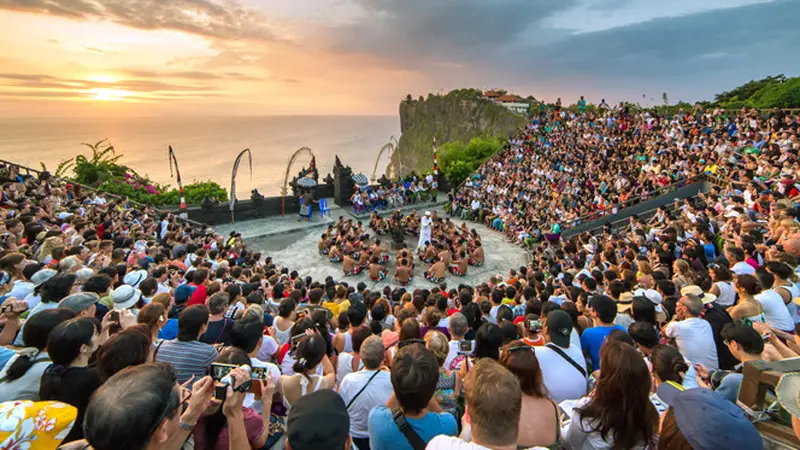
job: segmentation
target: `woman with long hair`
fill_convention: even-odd
[[[739,302],[734,306],[728,309],[729,314],[733,320],[741,320],[751,324],[755,322],[766,323],[766,318],[764,314],[764,309],[760,301],[754,297],[762,291],[761,283],[755,276],[749,275],[741,275],[736,277],[734,285],[735,291],[739,298]]]
[[[715,302],[726,308],[732,306],[736,300],[736,294],[733,281],[733,276],[729,268],[725,266],[717,264],[711,264],[709,267],[709,272],[712,282],[709,292],[717,297]]]
[[[596,386],[592,393],[578,401],[569,425],[562,429],[562,437],[566,448],[574,450],[588,449],[645,449],[652,444],[657,433],[659,416],[649,397],[651,386],[650,372],[643,358],[631,345],[617,341],[609,341],[603,346],[600,355],[602,369]]]
[[[448,370],[443,366],[449,352],[449,342],[447,337],[439,331],[432,330],[425,335],[424,339],[426,347],[433,353],[439,364],[439,378],[434,395],[435,400],[443,410],[452,414],[458,420],[457,409],[457,396],[455,391],[456,385],[456,372]]]
[[[296,311],[296,304],[294,300],[290,298],[286,298],[281,301],[278,307],[278,315],[275,319],[271,328],[272,334],[279,346],[286,344],[289,341],[292,329],[297,316]]]
[[[38,401],[40,384],[43,373],[52,361],[47,352],[47,343],[52,330],[61,323],[75,317],[75,313],[70,310],[62,308],[44,311],[28,319],[24,328],[20,333],[24,346],[17,354],[13,355],[0,372],[0,402],[15,400],[29,400]]]
[[[157,345],[162,341],[158,338],[159,332],[163,326],[167,323],[167,311],[161,303],[151,302],[139,311],[137,318],[137,323],[146,325],[151,337],[152,345]]]
[[[61,323],[53,329],[48,339],[47,350],[52,362],[42,376],[39,394],[41,400],[59,401],[76,407],[78,411],[76,422],[64,442],[69,442],[83,438],[83,418],[91,396],[102,383],[101,377],[96,369],[88,366],[91,357],[101,344],[101,325],[95,318],[79,317]]]
[[[291,409],[291,405],[304,395],[323,389],[333,389],[336,381],[336,374],[327,354],[327,345],[325,339],[316,331],[308,331],[298,344],[295,354],[297,359],[293,366],[294,375],[281,375],[278,384],[278,389],[282,396],[287,412]],[[320,366],[324,369],[322,375],[317,373]]]
[[[210,414],[201,418],[193,432],[195,447],[200,450],[228,450],[229,444],[227,418],[223,413],[223,402],[213,408]],[[270,416],[268,412],[262,415],[252,408],[242,406],[242,415],[246,433],[251,448],[258,449],[264,448],[270,436]],[[238,366],[250,365],[250,359],[244,350],[234,347],[227,347],[220,355],[216,362]],[[271,376],[263,381],[252,381],[261,385],[262,398],[270,397],[275,388]]]
[[[690,368],[687,362],[676,347],[669,345],[658,344],[653,349],[650,358],[652,369],[653,381],[656,388],[666,383],[681,391],[685,389],[683,385],[685,377]]]
[[[683,287],[690,285],[696,284],[698,278],[696,272],[692,269],[690,264],[685,259],[678,259],[673,264],[673,271],[674,275],[672,280],[675,284],[677,289],[679,290]]]
[[[533,347],[528,346],[525,342],[518,340],[510,343],[504,347],[500,363],[518,378],[522,392],[522,405],[518,441],[518,447],[553,446],[557,444],[560,439],[560,432],[558,406],[548,398],[540,366]]]

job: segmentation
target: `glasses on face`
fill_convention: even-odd
[[[425,345],[425,341],[421,339],[407,339],[409,340],[405,340],[398,343],[398,349],[404,347],[408,345],[417,344]]]
[[[152,435],[165,419],[174,415],[177,410],[182,414],[188,406],[188,403],[192,395],[192,391],[180,385],[177,391],[173,390],[170,396],[170,398],[164,410],[159,417],[159,418],[154,424],[152,429],[148,435]]]

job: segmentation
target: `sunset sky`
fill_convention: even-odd
[[[778,73],[800,75],[800,0],[247,0],[0,0],[0,117],[74,116],[245,115],[292,114],[396,114],[398,102],[409,93],[415,96],[462,87],[500,88],[553,101],[559,95],[569,104],[583,94],[592,102],[626,100],[659,102],[664,91],[671,101],[705,99],[750,79]]]

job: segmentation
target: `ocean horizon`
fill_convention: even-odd
[[[251,180],[246,158],[240,165],[237,180],[237,197],[248,199],[251,189],[257,189],[265,196],[279,195],[289,159],[296,150],[305,146],[314,150],[321,178],[331,171],[337,154],[343,163],[352,167],[355,172],[371,176],[379,149],[393,137],[400,139],[399,116],[313,115],[283,115],[273,116],[124,117],[34,118],[0,118],[0,158],[38,169],[41,161],[53,172],[61,161],[82,154],[89,156],[90,151],[82,142],[94,143],[107,138],[122,157],[120,162],[156,182],[175,186],[175,179],[170,177],[168,146],[173,145],[184,183],[212,180],[229,190],[233,161],[243,149],[250,148],[253,156],[253,172]],[[292,176],[309,163],[308,157],[299,157],[291,169]],[[378,166],[377,177],[381,176],[388,164],[388,156],[384,154]]]

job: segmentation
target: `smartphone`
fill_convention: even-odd
[[[304,334],[300,334],[291,338],[291,348],[295,349],[298,345],[303,339],[303,338],[307,336]]]
[[[460,341],[459,342],[459,353],[469,354],[472,353],[472,341],[466,340],[462,340]]]
[[[14,310],[14,305],[9,303],[4,305],[0,306],[0,314],[8,313],[10,312],[11,313],[20,314],[28,310],[27,306],[19,310]]]
[[[219,381],[227,375],[232,370],[239,366],[229,364],[219,363],[211,363],[211,369],[210,374],[215,381]]]

